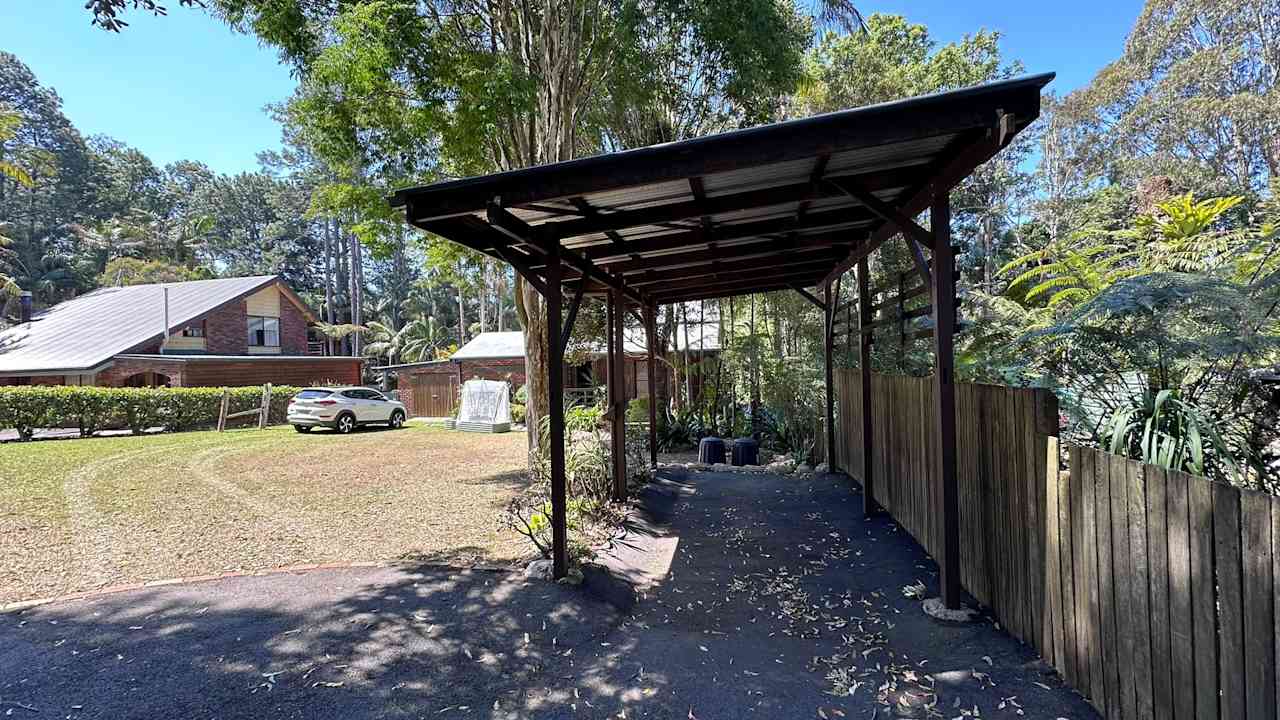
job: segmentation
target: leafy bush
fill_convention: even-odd
[[[527,384],[522,384],[515,391],[512,399],[515,404],[527,405],[528,401],[528,388]]]
[[[102,429],[110,427],[126,427],[137,434],[157,425],[171,431],[216,426],[223,390],[229,390],[229,413],[250,409],[260,404],[262,389],[257,387],[215,388],[108,388],[84,386],[0,386],[0,428],[16,429],[21,440],[29,440],[37,429],[48,427],[76,427],[82,436],[89,436]],[[269,418],[270,423],[284,423],[288,403],[299,389],[288,386],[273,387]]]
[[[525,405],[516,403],[510,406],[512,422],[522,424],[526,421],[527,410]]]
[[[5,392],[0,395],[0,428],[12,428],[16,430],[21,441],[30,440],[35,430],[50,424],[49,419],[55,415],[55,388],[39,387],[20,388],[23,392]]]
[[[647,398],[636,398],[629,401],[626,416],[627,422],[638,422],[647,423],[649,419],[649,403]]]

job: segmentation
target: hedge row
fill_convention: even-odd
[[[260,404],[262,387],[206,388],[111,388],[84,386],[0,386],[0,429],[16,429],[21,440],[29,440],[38,428],[76,427],[85,438],[102,429],[127,427],[136,434],[156,425],[174,431],[216,426],[223,390],[230,390],[229,412],[252,409]],[[274,385],[269,418],[272,423],[284,423],[287,404],[300,388]]]

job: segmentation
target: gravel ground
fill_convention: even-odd
[[[405,558],[462,562],[509,563],[527,555],[525,539],[499,529],[496,518],[509,499],[524,486],[525,434],[487,435],[455,432],[418,425],[395,431],[367,429],[345,437],[326,432],[299,435],[290,428],[189,433],[0,445],[0,574],[0,604],[142,581],[312,563]]]

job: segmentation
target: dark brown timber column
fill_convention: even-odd
[[[826,404],[825,427],[826,461],[829,472],[836,472],[835,425],[835,407],[833,365],[834,330],[835,309],[839,287],[828,280],[824,285],[824,355]],[[838,290],[833,293],[833,286]]]
[[[872,316],[868,261],[864,256],[857,264],[859,320],[858,324],[861,409],[860,417],[861,429],[862,460],[860,469],[863,492],[864,515],[870,515],[878,511],[879,507],[874,498],[873,458],[872,383],[871,360],[870,354],[873,337],[868,330],[872,321]]]
[[[627,498],[625,436],[626,409],[625,354],[623,331],[626,312],[626,299],[620,286],[612,290],[610,294],[611,316],[612,323],[609,329],[611,353],[609,360],[609,375],[610,381],[609,392],[612,432],[612,465],[614,486],[613,497],[615,501],[623,501]]]
[[[564,335],[562,325],[562,268],[558,241],[552,241],[546,273],[546,291],[548,348],[547,387],[549,422],[549,435],[553,545],[553,570],[555,579],[565,578],[568,572],[566,507],[565,428],[563,382]]]
[[[654,345],[656,333],[656,311],[654,305],[646,305],[643,310],[644,316],[647,352],[647,377],[649,424],[649,445],[651,466],[656,468],[657,464],[656,407],[657,403],[656,388],[656,374],[658,370],[655,364],[655,352]]]
[[[934,199],[930,214],[934,243],[932,275],[932,295],[935,330],[935,371],[934,375],[935,419],[938,440],[935,461],[942,492],[943,547],[940,559],[942,598],[947,609],[958,609],[960,605],[960,557],[959,502],[956,469],[956,442],[954,364],[955,299],[954,254],[951,244],[949,194]]]

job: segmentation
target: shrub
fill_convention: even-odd
[[[49,419],[55,415],[57,387],[31,386],[10,389],[0,388],[6,392],[0,393],[0,427],[16,429],[20,440],[30,440],[35,430],[52,424]]]
[[[229,413],[250,409],[259,405],[262,391],[261,387],[211,388],[106,388],[83,386],[0,386],[0,429],[14,428],[22,440],[30,440],[36,429],[44,427],[76,427],[82,436],[88,436],[105,427],[124,426],[138,434],[151,427],[160,426],[172,432],[216,425],[224,390],[229,391]],[[268,419],[270,423],[284,423],[288,403],[299,389],[291,386],[273,387]]]
[[[627,409],[626,416],[628,422],[642,422],[647,423],[649,419],[649,403],[647,398],[635,398],[629,401]]]
[[[516,423],[523,424],[526,419],[527,410],[525,405],[516,403],[510,406],[511,417],[513,422]]]

